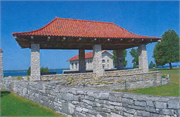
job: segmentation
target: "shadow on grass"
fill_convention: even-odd
[[[153,69],[149,69],[152,71],[163,70],[176,70],[180,68],[171,68],[173,69],[167,68],[157,68]]]
[[[8,91],[0,91],[1,97],[5,96],[11,93]]]

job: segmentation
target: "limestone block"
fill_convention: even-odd
[[[149,112],[156,112],[156,111],[155,107],[148,106],[147,105],[145,110]]]
[[[93,48],[93,73],[95,73],[97,77],[102,76],[103,76],[104,72],[104,70],[102,66],[102,54],[101,45],[94,45]]]
[[[180,100],[169,100],[168,103],[168,108],[176,109],[180,109]]]
[[[110,113],[111,116],[109,117],[122,117],[124,116],[114,113]]]
[[[136,99],[135,104],[135,105],[142,106],[146,106],[146,102],[144,101],[137,101]]]
[[[122,103],[128,104],[132,104],[130,105],[134,104],[134,101],[132,99],[122,98]]]
[[[149,106],[153,106],[154,108],[154,104],[153,101],[149,100],[146,101],[148,107]]]
[[[148,64],[147,55],[146,46],[147,45],[143,44],[138,47],[139,51],[139,69],[142,69],[143,72],[148,72]]]
[[[40,80],[40,62],[39,49],[39,47],[40,49],[39,44],[31,44],[31,74],[30,81],[33,81]]]
[[[167,108],[167,103],[161,102],[157,102],[156,100],[155,105],[155,107],[158,108]]]
[[[99,93],[99,94],[98,98],[101,99],[108,99],[109,97],[109,93],[106,93],[102,92],[104,93]]]
[[[138,116],[149,117],[151,116],[149,112],[143,111],[137,111],[137,114]]]

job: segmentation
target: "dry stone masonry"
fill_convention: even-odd
[[[39,44],[31,44],[31,76],[30,80],[33,81],[40,80],[40,61],[39,48]]]
[[[85,73],[67,74],[48,75],[43,75],[42,74],[41,79],[45,81],[55,82],[61,85],[73,86],[80,87],[90,87],[102,89],[115,90],[130,90],[140,88],[154,87],[164,85],[171,83],[168,75],[166,78],[162,78],[160,72],[153,72],[143,73],[142,70],[138,69],[133,69],[131,70],[126,70],[110,71],[104,72],[104,76],[101,77],[97,79],[94,79],[95,76],[97,76],[93,73]]]
[[[97,77],[102,76],[103,76],[104,70],[102,66],[102,54],[101,45],[94,45],[93,48],[93,55],[94,53],[93,62],[93,73],[97,73],[96,74]]]
[[[2,78],[4,79],[0,79],[0,89],[6,89],[40,104],[50,108],[56,111],[56,112],[63,113],[70,116],[77,117],[143,117],[179,117],[180,113],[180,97],[167,97],[155,96],[143,95],[127,93],[119,92],[115,92],[107,90],[102,90],[91,88],[82,88],[66,87],[62,85],[58,85],[54,83],[46,82],[37,82],[19,81],[6,78]]]
[[[148,64],[147,55],[146,46],[147,45],[143,44],[138,47],[139,51],[139,69],[142,69],[144,73],[145,72],[148,72]]]

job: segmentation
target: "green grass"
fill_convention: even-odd
[[[50,109],[40,105],[34,102],[19,96],[14,93],[13,93],[5,90],[1,90],[1,116],[32,116],[30,117],[35,116],[51,116],[66,117],[63,115],[61,115]]]
[[[170,70],[169,68],[164,68],[160,69],[153,69],[149,71],[160,71],[162,75],[163,74],[169,74],[170,76],[170,84],[162,86],[154,87],[147,88],[143,89],[137,89],[129,91],[122,91],[125,92],[135,93],[142,94],[150,95],[165,96],[170,96],[179,97],[180,95],[180,86],[179,88],[180,84],[180,68],[174,68]]]

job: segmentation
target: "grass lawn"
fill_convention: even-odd
[[[1,116],[32,116],[30,117],[35,116],[51,116],[66,117],[63,115],[61,115],[50,109],[40,105],[34,102],[19,96],[14,93],[13,93],[5,90],[1,90]]]
[[[170,84],[162,86],[154,87],[147,88],[143,89],[137,89],[129,91],[123,91],[126,92],[134,93],[143,94],[150,95],[165,96],[170,96],[179,97],[180,95],[180,68],[174,68],[171,70],[168,68],[163,68],[159,69],[153,69],[149,71],[161,71],[162,75],[165,74],[169,74],[170,76]]]

